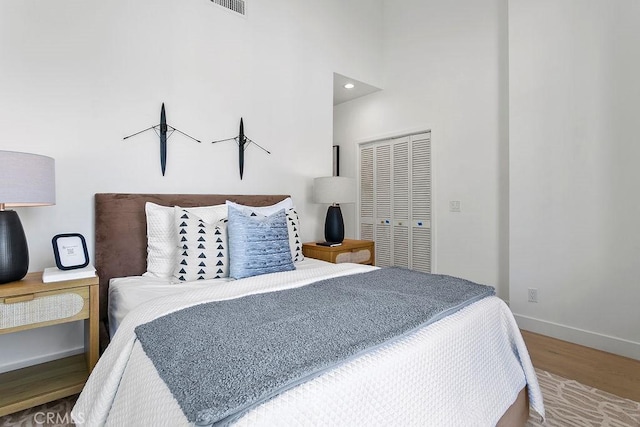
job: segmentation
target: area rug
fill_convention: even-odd
[[[0,427],[60,427],[73,426],[70,413],[79,395],[75,395],[69,397],[51,402],[32,408],[2,417],[0,417]]]
[[[536,413],[531,415],[526,426],[531,427],[545,426],[554,427],[581,426],[598,427],[640,427],[640,403],[611,394],[595,388],[584,385],[576,381],[567,379],[536,368],[536,372],[543,396],[546,415],[545,423],[541,423]]]
[[[542,426],[555,427],[582,426],[597,427],[640,427],[640,403],[625,399],[589,386],[550,373],[542,370],[536,369],[537,376],[542,390],[546,413],[546,421],[542,423],[537,415],[532,413],[525,427],[538,427]],[[0,427],[60,427],[72,425],[69,414],[78,396],[72,396],[67,398],[56,401],[0,418]]]

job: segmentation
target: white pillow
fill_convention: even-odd
[[[178,254],[176,245],[178,238],[174,217],[174,207],[161,206],[151,202],[146,202],[145,207],[147,226],[147,271],[142,276],[165,278],[169,278],[172,276]],[[189,208],[190,211],[201,218],[207,223],[212,224],[227,217],[228,210],[226,205],[216,205],[212,206]]]
[[[232,206],[236,209],[243,211],[245,213],[258,213],[264,216],[269,216],[277,212],[282,209],[286,210],[294,207],[293,200],[289,197],[273,205],[267,206],[261,206],[257,207],[238,204],[227,200],[226,203],[227,206]]]
[[[176,243],[177,251],[177,257],[174,261],[173,283],[222,278],[229,276],[229,266],[227,228],[227,219],[223,219],[212,224],[205,221],[193,213],[193,209],[174,207],[175,223],[178,239]]]

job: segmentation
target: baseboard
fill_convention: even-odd
[[[552,337],[558,339],[615,354],[635,359],[640,361],[640,343],[573,327],[517,314],[513,313],[519,327],[524,330]]]
[[[60,352],[43,355],[36,357],[28,359],[24,359],[19,361],[6,364],[0,366],[0,373],[11,371],[55,360],[79,354],[84,353],[85,351],[84,347],[78,347],[76,348],[69,349]]]

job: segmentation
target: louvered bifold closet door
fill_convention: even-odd
[[[370,146],[361,149],[360,154],[360,218],[360,239],[375,241],[374,232],[374,148]]]
[[[392,252],[391,248],[392,238],[391,231],[392,217],[391,213],[392,193],[391,147],[389,143],[382,145],[375,146],[374,170],[375,180],[375,194],[374,199],[375,217],[375,221],[376,265],[383,267],[392,266]]]
[[[411,255],[411,268],[422,272],[431,272],[431,205],[431,136],[430,132],[423,134],[415,135],[411,137],[412,152],[411,177],[412,232]]]
[[[431,272],[431,143],[430,132],[394,139],[369,143],[360,147],[360,238],[374,240],[376,245],[376,265],[383,267],[388,266],[400,266],[426,272]]]
[[[392,189],[393,211],[392,230],[391,230],[393,245],[392,244],[393,265],[408,268],[410,267],[410,238],[409,234],[410,228],[410,203],[409,190],[410,186],[409,159],[409,137],[398,139],[392,141],[392,149],[393,155],[392,160],[393,180]]]

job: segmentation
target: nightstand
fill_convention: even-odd
[[[344,263],[349,262],[362,264],[375,265],[375,245],[373,241],[344,239],[341,245],[331,247],[325,246],[321,246],[314,242],[303,244],[303,256],[318,259],[334,263]]]
[[[42,273],[29,273],[23,280],[0,285],[0,335],[85,319],[85,353],[0,374],[0,416],[8,414],[67,396],[80,393],[91,371],[97,362],[99,347],[98,323],[99,297],[98,277],[47,283],[42,283]]]

